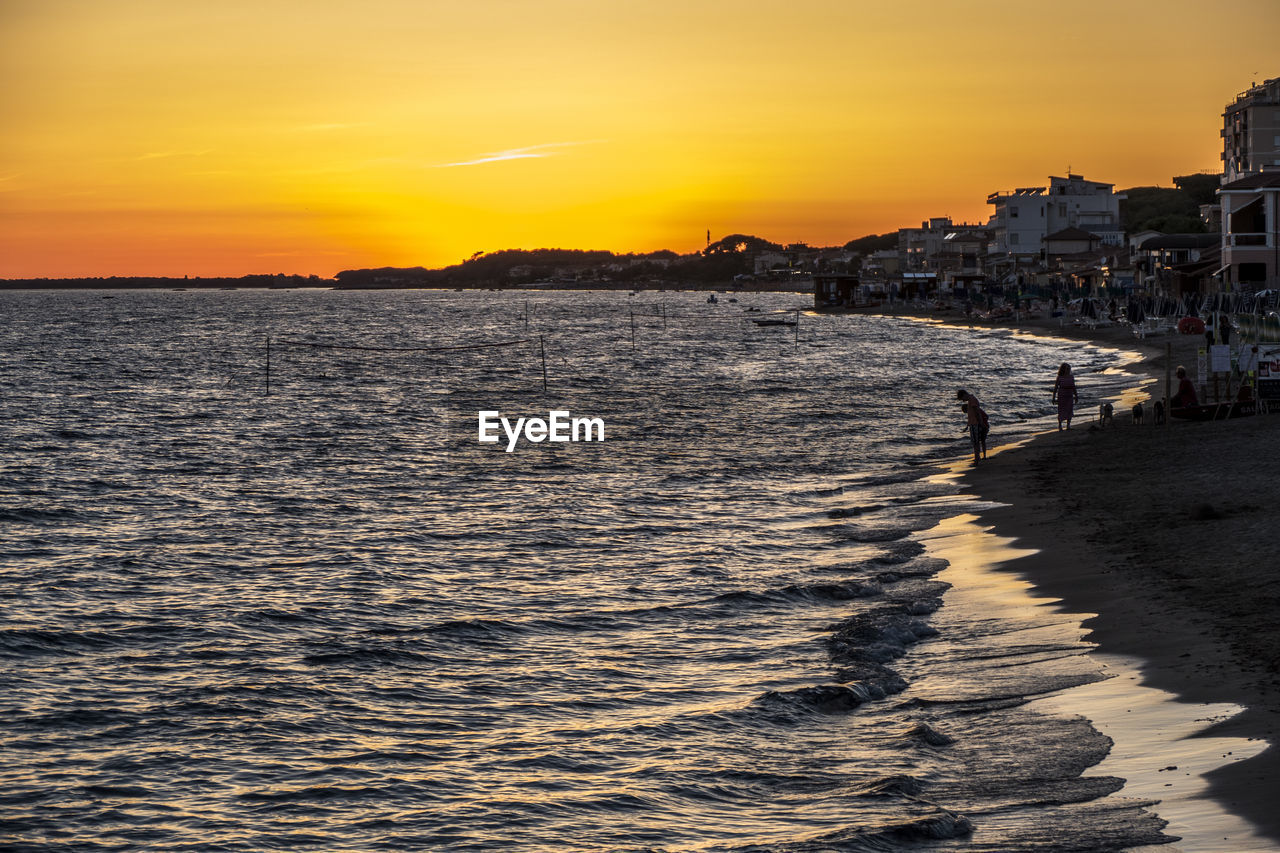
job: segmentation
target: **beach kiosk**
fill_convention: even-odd
[[[858,276],[845,273],[821,273],[813,275],[814,289],[814,309],[836,309],[854,307],[856,300],[856,293],[859,283]]]

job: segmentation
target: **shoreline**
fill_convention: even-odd
[[[1091,615],[1071,611],[1061,599],[1037,593],[1031,580],[1016,568],[1019,559],[1032,553],[979,522],[981,499],[968,495],[973,507],[942,522],[922,536],[929,553],[947,561],[948,565],[936,578],[952,585],[945,595],[946,605],[1016,623],[1051,625],[1062,644],[1080,643],[1080,660],[1096,670],[1097,680],[1029,697],[1026,709],[1058,718],[1083,718],[1112,742],[1105,758],[1085,771],[1088,777],[1119,777],[1124,787],[1107,796],[1111,800],[1144,803],[1144,811],[1164,821],[1163,833],[1174,841],[1124,848],[1132,853],[1220,853],[1227,848],[1237,853],[1275,849],[1252,824],[1206,795],[1209,772],[1230,761],[1251,757],[1263,749],[1263,744],[1238,737],[1215,736],[1211,732],[1214,721],[1230,719],[1243,711],[1241,706],[1222,703],[1185,703],[1169,692],[1147,685],[1145,660],[1104,652],[1087,639],[1083,621]],[[942,476],[954,482],[954,473]]]
[[[976,511],[980,524],[1029,554],[996,565],[1028,581],[1034,594],[1058,600],[1060,609],[1081,614],[1087,640],[1098,645],[1097,654],[1139,659],[1143,687],[1166,691],[1183,703],[1242,706],[1244,712],[1211,725],[1193,736],[1265,740],[1270,746],[1244,761],[1223,755],[1223,765],[1204,774],[1208,797],[1249,822],[1280,849],[1280,814],[1275,811],[1275,788],[1280,776],[1280,594],[1274,588],[1275,545],[1268,540],[1270,509],[1266,503],[1280,477],[1280,465],[1266,446],[1280,422],[1267,415],[1213,423],[1174,422],[1155,428],[1149,404],[1145,424],[1132,424],[1128,398],[1115,404],[1115,424],[1098,429],[1098,400],[1085,401],[1082,396],[1072,430],[1043,432],[973,466],[969,461],[957,466],[958,482],[981,501],[1000,505]],[[1125,327],[1091,329],[1060,324],[1055,319],[973,327],[1071,339],[1138,354],[1123,367],[1145,377],[1153,398],[1162,394],[1170,342],[1174,364],[1193,364],[1202,337],[1171,335],[1139,340]],[[967,325],[962,316],[888,315]],[[1045,365],[1046,399],[1054,365]],[[1150,755],[1154,771],[1162,756]]]

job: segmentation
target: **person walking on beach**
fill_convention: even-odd
[[[966,413],[967,425],[974,452],[974,461],[975,465],[986,456],[986,439],[989,431],[988,420],[985,412],[981,407],[977,397],[961,388],[957,390],[957,400],[961,401],[961,408]]]
[[[1052,394],[1052,401],[1056,403],[1058,408],[1058,428],[1061,432],[1065,421],[1066,429],[1070,429],[1070,425],[1074,410],[1074,405],[1078,400],[1078,394],[1069,363],[1063,363],[1060,367],[1054,383]]]

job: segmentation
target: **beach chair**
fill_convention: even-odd
[[[1166,334],[1171,327],[1163,318],[1153,317],[1147,317],[1140,323],[1134,324],[1133,331],[1136,337],[1140,339],[1144,339],[1149,336]]]

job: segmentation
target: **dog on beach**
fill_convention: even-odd
[[[1112,402],[1105,402],[1100,405],[1099,422],[1100,426],[1107,426],[1113,424],[1114,412],[1114,408]]]
[[[1165,409],[1163,401],[1158,400],[1153,403],[1154,415],[1154,422],[1157,426],[1165,424]]]
[[[1144,421],[1144,408],[1141,402],[1139,402],[1132,407],[1132,417],[1134,425],[1141,425]]]

